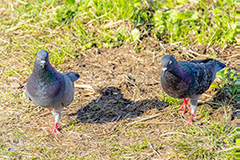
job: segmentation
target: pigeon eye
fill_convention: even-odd
[[[168,65],[171,65],[172,63],[172,61],[169,61]]]
[[[37,56],[37,59],[39,59],[39,56]]]

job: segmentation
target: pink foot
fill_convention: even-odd
[[[191,116],[189,120],[189,122],[186,122],[182,124],[184,125],[188,125],[194,121],[192,121],[193,117],[193,114],[191,114]]]
[[[189,98],[185,99],[185,97],[183,100],[183,104],[181,106],[178,110],[182,110],[180,109],[184,108],[182,115],[184,115],[186,111],[186,107],[188,107],[191,111],[190,105],[189,107],[188,102]]]
[[[56,132],[58,133],[62,133],[58,130],[57,126],[58,124],[57,122],[52,130],[47,130],[48,133],[52,133],[52,134]]]

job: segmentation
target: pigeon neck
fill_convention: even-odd
[[[37,65],[36,62],[34,68],[33,73],[36,73],[37,76],[41,79],[41,78],[48,79],[57,75],[55,74],[57,73],[55,69],[52,67],[50,63],[47,63],[43,69],[38,63]]]
[[[170,72],[174,72],[175,69],[178,69],[179,66],[177,62],[176,63],[169,67],[168,70]]]
[[[168,70],[175,75],[179,76],[180,77],[184,76],[185,69],[181,64],[177,63],[176,64],[175,66],[170,69],[172,70]]]

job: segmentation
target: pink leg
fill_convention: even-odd
[[[57,125],[58,127],[58,123],[55,123],[55,125],[53,129],[51,130],[47,130],[47,132],[52,133],[56,133],[54,132],[62,133],[58,130]],[[49,109],[49,111],[52,111],[52,109]]]
[[[191,118],[190,116],[189,122],[186,122],[182,124],[184,125],[190,125],[188,124],[194,122],[192,120],[194,115],[191,113]]]
[[[189,98],[185,99],[185,97],[183,100],[183,104],[181,106],[178,110],[182,110],[180,109],[184,108],[182,115],[184,115],[186,111],[186,107],[188,107],[191,111],[190,105],[189,107],[188,102]]]
[[[52,133],[56,133],[54,132],[62,133],[58,130],[57,125],[58,127],[58,123],[55,123],[55,125],[53,129],[51,130],[47,130],[47,132]]]

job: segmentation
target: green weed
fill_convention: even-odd
[[[162,97],[161,97],[163,101],[164,101],[170,104],[171,105],[172,104],[177,106],[178,104],[179,106],[179,100],[176,98],[172,98],[174,97],[169,96],[163,92],[162,93]]]
[[[147,141],[143,141],[141,144],[137,144],[129,145],[130,148],[134,151],[140,151],[147,147]]]
[[[222,82],[222,84],[220,84],[220,88],[224,87],[225,84],[230,85],[230,87],[233,88],[232,92],[232,94],[235,94],[236,92],[236,88],[234,88],[233,87],[235,87],[235,84],[237,80],[237,74],[236,76],[237,71],[232,69],[226,68],[222,69],[221,71],[217,72],[216,77],[220,79]]]
[[[210,123],[206,126],[202,126],[192,125],[187,127],[183,127],[175,131],[175,134],[172,135],[169,140],[169,144],[173,146],[174,153],[175,153],[174,157],[179,157],[191,159],[226,159],[233,158],[233,150],[224,150],[230,147],[233,147],[233,141],[234,131],[232,127],[226,124],[221,123],[215,124],[217,123]]]

